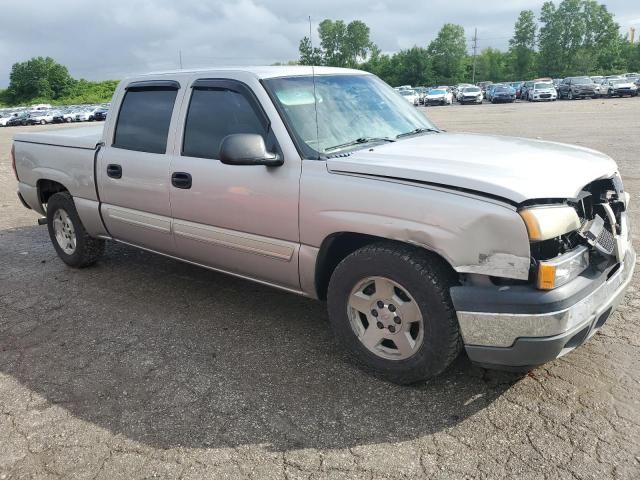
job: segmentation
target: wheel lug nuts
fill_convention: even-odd
[[[396,332],[395,331],[395,327],[392,325],[388,327],[389,331],[392,333]]]
[[[395,316],[394,321],[396,324],[400,324],[401,322],[401,321],[400,317],[396,317]]]
[[[378,311],[374,309],[374,310],[371,311],[371,315],[374,317],[377,317],[378,315]]]
[[[395,312],[396,311],[396,307],[392,304],[389,304],[388,306],[388,310],[392,312]]]
[[[380,329],[384,328],[384,326],[381,322],[377,322],[377,327]]]
[[[384,308],[384,302],[382,301],[378,301],[377,304],[378,308]]]

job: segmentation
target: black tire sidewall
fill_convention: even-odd
[[[79,234],[85,230],[78,215],[72,198],[69,194],[61,193],[57,193],[50,197],[47,206],[47,225],[51,241],[59,257],[68,265],[72,267],[82,267],[85,263],[85,257],[84,253],[87,248],[84,235]],[[64,252],[56,239],[53,227],[53,219],[55,212],[60,209],[65,210],[69,216],[73,225],[76,238],[76,248],[73,254],[70,255]]]
[[[351,356],[367,369],[399,383],[412,383],[438,374],[444,370],[450,362],[446,347],[451,336],[449,315],[454,311],[447,307],[437,289],[409,262],[404,257],[385,250],[377,250],[375,255],[366,254],[350,255],[337,267],[331,279],[328,294],[328,305],[330,321],[333,330],[338,340]],[[410,358],[401,360],[390,360],[379,357],[365,347],[357,337],[351,326],[347,311],[349,295],[357,283],[370,276],[384,276],[404,287],[417,303],[423,316],[423,342],[418,351]]]

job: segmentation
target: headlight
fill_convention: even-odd
[[[525,223],[528,232],[529,238],[532,242],[541,241],[560,236],[578,229],[581,225],[576,210],[570,206],[562,205],[556,206],[540,206],[522,209],[519,212]]]
[[[584,271],[589,265],[589,249],[585,246],[579,246],[573,250],[548,261],[541,261],[538,267],[537,284],[537,288],[545,290],[550,290],[563,285],[574,279]]]

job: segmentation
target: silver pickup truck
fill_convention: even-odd
[[[80,128],[17,134],[12,147],[21,203],[43,216],[58,256],[71,267],[89,266],[101,256],[108,239],[317,299],[326,300],[332,329],[354,360],[370,371],[400,384],[418,381],[441,373],[464,348],[470,360],[487,367],[527,369],[570,352],[600,329],[622,298],[636,264],[626,212],[630,196],[624,190],[614,160],[590,149],[534,140],[443,132],[378,77],[355,70],[301,67],[264,67],[158,73],[123,80],[115,93],[105,128]]]

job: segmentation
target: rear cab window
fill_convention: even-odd
[[[141,82],[134,82],[127,86],[127,90],[122,100],[115,127],[113,147],[142,152],[161,154],[166,153],[169,130],[177,93],[180,86],[176,81],[145,81]]]

